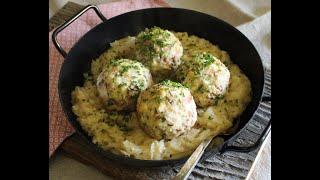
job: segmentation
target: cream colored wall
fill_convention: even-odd
[[[165,0],[173,7],[177,7],[190,9],[203,12],[217,17],[226,21],[235,26],[239,25],[252,20],[257,17],[265,13],[270,10],[271,6],[271,0]],[[49,0],[49,18],[61,8],[69,1],[67,0]],[[69,0],[79,4],[85,5],[90,4],[98,4],[110,2],[119,1],[120,0]]]

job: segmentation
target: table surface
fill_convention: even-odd
[[[92,167],[84,165],[70,158],[64,153],[59,151],[51,158],[49,166],[49,179],[87,179],[87,177],[92,177],[89,179],[110,179]],[[206,5],[202,3],[196,3],[195,1],[187,0],[183,3],[179,0],[174,1],[166,0],[170,5],[174,7],[179,7],[197,10],[213,15],[226,21],[235,26],[252,20],[255,17],[246,14],[246,15],[239,16],[235,19],[236,14],[240,14],[236,8],[232,8],[228,11],[233,12],[228,16],[224,15],[220,15],[221,7],[227,7],[226,1],[220,1],[219,6],[211,9],[211,5]],[[271,155],[271,135],[270,133],[266,140],[261,147],[248,174],[247,179],[270,179]],[[53,1],[50,1],[51,6]],[[62,1],[60,0],[60,4]],[[68,171],[65,170],[68,169]]]

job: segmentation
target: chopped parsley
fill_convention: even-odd
[[[156,97],[155,100],[158,104],[159,103],[162,101],[161,97]]]
[[[165,122],[166,120],[163,116],[161,119],[162,122]]]
[[[150,46],[146,45],[142,44],[144,45],[141,45],[141,48],[139,49],[142,54],[146,55],[146,56],[151,58],[155,57],[156,53],[154,49]]]
[[[120,72],[121,75],[129,70],[130,66],[122,66],[122,70]]]
[[[136,80],[132,81],[132,85],[139,90],[143,90],[145,86],[144,81],[141,79]]]
[[[141,53],[150,58],[152,58],[159,55],[161,58],[164,54],[164,53],[161,49],[167,46],[169,46],[173,44],[174,43],[170,41],[170,33],[168,30],[164,30],[158,27],[154,27],[150,29],[147,28],[137,36],[137,41],[140,48],[139,48]],[[160,47],[160,50],[156,48],[153,46],[154,44]]]
[[[169,38],[170,36],[170,32],[168,30],[164,30],[158,27],[154,27],[150,29],[146,28],[144,32],[142,32],[138,35],[138,39],[139,38],[144,41],[149,41],[149,40],[159,45],[160,46],[164,46],[165,44],[165,40]]]
[[[127,72],[129,69],[136,69],[140,68],[136,65],[125,65],[121,66],[122,70],[121,68],[120,74],[123,75],[123,73]]]
[[[201,53],[201,57],[204,59],[203,63],[205,67],[211,64],[215,61],[215,57],[212,55],[208,53],[203,53],[202,55]]]
[[[111,67],[112,66],[116,66],[120,64],[122,62],[124,62],[120,59],[114,58],[116,59],[112,59],[110,62]]]
[[[90,75],[88,74],[90,73],[84,73],[83,75],[85,80],[88,81],[92,81],[93,79],[94,78]]]
[[[196,91],[201,93],[205,91],[205,89],[202,83],[197,89],[198,90]]]
[[[183,85],[189,89],[191,88],[191,85],[190,85],[186,83],[186,84]]]
[[[219,95],[221,96],[217,96],[214,101],[214,106],[218,105],[218,102],[225,97],[223,96],[225,95]]]
[[[200,75],[202,70],[206,67],[210,65],[215,62],[216,58],[212,54],[205,52],[201,53],[199,53],[193,54],[192,59],[185,64],[187,68],[187,69],[192,68],[196,75]]]
[[[132,129],[124,125],[118,125],[119,129],[124,132],[127,132],[132,130]]]
[[[187,88],[185,86],[177,82],[176,82],[169,80],[165,80],[163,81],[159,84],[166,86],[180,88]]]
[[[122,83],[117,86],[120,88],[124,86],[126,86],[126,83]]]
[[[161,47],[163,47],[167,44],[162,40],[156,40],[155,43]]]
[[[118,114],[113,112],[110,112],[108,117],[109,119],[114,121],[118,118]]]

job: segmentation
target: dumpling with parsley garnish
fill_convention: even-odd
[[[166,79],[180,64],[180,59],[183,53],[183,49],[182,45],[177,37],[171,32],[157,27],[152,27],[154,28],[148,29],[148,28],[144,31],[138,34],[136,40],[136,58],[146,65],[150,70],[153,76],[158,81]]]
[[[192,96],[189,90],[185,87],[179,83],[168,80],[166,80],[154,85],[142,92],[139,96],[137,104],[137,114],[140,126],[144,131],[152,137],[158,139],[172,139],[182,134],[191,128],[195,124],[197,117],[196,105]]]
[[[97,79],[97,87],[99,95],[103,100],[108,110],[115,110],[122,111],[120,110],[131,111],[135,109],[136,102],[140,92],[144,90],[153,84],[152,77],[150,71],[140,62],[128,59],[116,59],[118,60],[113,60],[108,64],[100,74]]]
[[[179,81],[190,89],[192,94],[195,99],[196,104],[201,107],[205,107],[210,106],[215,104],[219,98],[221,98],[227,90],[229,83],[230,73],[227,67],[217,58],[210,53],[202,52],[197,52],[191,56],[186,58],[177,70],[176,75],[177,80]]]

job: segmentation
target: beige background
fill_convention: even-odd
[[[241,25],[239,30],[247,32],[244,34],[253,42],[261,56],[266,67],[270,67],[271,57],[271,27],[270,22],[271,0],[165,0],[173,7],[178,7],[200,11],[217,17],[235,26]],[[52,180],[88,180],[86,179],[95,180],[110,179],[92,167],[87,166],[76,161],[68,157],[64,154],[58,151],[50,160],[49,165],[49,179]],[[269,135],[257,157],[249,174],[248,179],[265,180],[271,179],[271,169],[270,171],[271,163],[271,135]],[[49,0],[49,18],[59,10],[68,0]],[[92,4],[99,4],[107,2],[118,1],[116,0],[70,0],[83,5]],[[249,24],[242,25],[247,22]]]
[[[226,21],[235,26],[239,25],[251,20],[264,14],[269,11],[270,11],[271,7],[271,0],[166,0],[171,6],[184,8],[196,10],[218,17]],[[49,18],[61,8],[69,0],[49,0]],[[90,4],[100,4],[102,3],[118,1],[119,0],[70,0],[70,1],[85,5]]]

